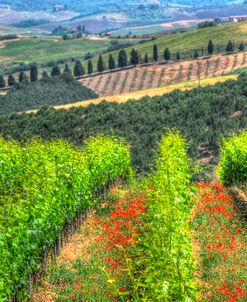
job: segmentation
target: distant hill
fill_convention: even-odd
[[[116,11],[124,9],[129,6],[129,7],[133,6],[133,1],[129,0],[122,0],[124,1],[116,0],[92,0],[89,5],[87,0],[83,0],[79,1],[75,0],[59,0],[61,1],[53,0],[36,1],[30,0],[23,1],[17,0],[1,0],[0,4],[5,4],[9,5],[14,9],[31,11],[44,10],[52,10],[54,5],[60,4],[64,6],[70,10],[74,10],[83,13],[84,15],[97,12],[108,11]],[[177,0],[167,1],[161,0],[160,3],[166,3],[173,4],[175,3],[184,5],[188,5],[194,7],[217,6],[226,4],[231,1],[225,0]],[[158,1],[150,0],[147,1],[143,0],[138,0],[134,2],[134,5],[145,4],[156,4]]]

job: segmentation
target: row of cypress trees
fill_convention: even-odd
[[[125,50],[121,49],[118,54],[117,65],[112,54],[109,55],[108,62],[108,69],[111,70],[115,69],[116,67],[123,68],[128,65],[128,56]],[[80,60],[76,60],[74,67],[73,72],[74,77],[79,77],[85,75],[86,73],[85,69]],[[137,50],[133,48],[130,54],[130,65],[136,65],[141,62],[141,57]],[[34,82],[38,80],[38,67],[36,63],[33,63],[30,68],[30,82]],[[97,67],[97,72],[103,72],[106,68],[102,55],[100,54],[98,58]],[[153,55],[152,60],[156,63],[159,59],[158,44],[153,45]],[[55,65],[52,69],[51,74],[52,77],[57,76],[63,76],[59,66]],[[215,45],[211,39],[208,44],[207,50],[209,55],[215,54]],[[235,47],[234,43],[232,41],[228,41],[225,49],[226,53],[230,53],[234,51]],[[29,82],[28,76],[22,71],[19,75],[19,83],[24,83]],[[169,61],[172,55],[168,47],[163,52],[163,57],[165,61]],[[72,77],[72,73],[67,64],[66,63],[63,75],[68,79]],[[8,86],[14,86],[17,82],[13,75],[9,73],[8,80]],[[91,75],[94,71],[94,67],[91,59],[87,64],[87,73]],[[4,88],[6,85],[4,77],[0,74],[0,88]],[[144,63],[149,63],[150,60],[148,54],[149,53],[145,53],[144,59]],[[242,41],[239,46],[239,51],[244,51],[245,47],[244,43]],[[181,58],[180,54],[178,51],[175,56],[176,60],[180,60]],[[199,56],[198,51],[195,51],[193,56],[196,60]],[[42,78],[48,77],[48,73],[44,72]]]

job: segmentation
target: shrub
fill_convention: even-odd
[[[58,239],[60,232],[65,224],[70,222],[76,214],[81,212],[94,202],[93,197],[95,187],[99,191],[119,176],[126,177],[131,171],[129,164],[130,160],[128,148],[122,142],[109,138],[102,137],[92,139],[87,143],[85,148],[74,148],[68,143],[61,141],[56,141],[45,143],[39,140],[34,140],[24,146],[14,142],[1,139],[0,144],[0,153],[1,171],[0,180],[2,207],[0,214],[1,239],[0,250],[1,269],[0,274],[0,301],[7,301],[9,295],[14,294],[17,289],[27,288],[29,274],[38,269],[41,257],[45,251],[49,250]],[[18,297],[20,301],[24,301],[27,293],[25,289],[22,296]]]
[[[157,168],[157,172],[153,178],[154,188],[149,197],[148,210],[147,214],[145,215],[143,236],[140,240],[141,249],[137,260],[136,266],[141,268],[136,286],[136,291],[139,295],[137,300],[154,301],[195,301],[196,289],[193,279],[193,274],[194,264],[193,264],[191,243],[189,234],[188,218],[191,208],[191,198],[188,188],[191,176],[187,157],[185,144],[183,138],[175,132],[163,137],[159,146],[159,155],[156,162]]]
[[[229,138],[223,140],[221,146],[220,151],[220,155],[219,174],[220,178],[225,185],[231,185],[237,182],[243,183],[247,181],[247,130],[245,130],[239,135],[233,135]]]

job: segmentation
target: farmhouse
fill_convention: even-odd
[[[112,33],[110,32],[106,32],[105,35],[105,37],[111,37],[112,35]]]

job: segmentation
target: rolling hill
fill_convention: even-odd
[[[129,0],[119,1],[120,0],[102,1],[96,0],[90,1],[90,7],[87,0],[78,1],[74,0],[60,0],[59,3],[60,5],[64,5],[70,9],[73,10],[85,13],[93,12],[106,11],[112,11],[121,8],[126,8],[126,6],[133,6],[133,2]],[[58,4],[58,1],[54,0],[35,1],[31,0],[24,1],[14,0],[4,0],[4,4],[8,4],[12,7],[16,9],[23,10],[28,10],[35,11],[39,10],[48,9],[46,10],[52,9],[53,5]],[[194,7],[214,6],[218,6],[227,4],[230,0],[193,0],[195,1],[189,0],[173,0],[168,3],[186,5]],[[151,0],[147,1],[139,0],[134,3],[136,5],[141,4],[154,3],[158,3]]]
[[[241,22],[237,23],[233,23],[227,24],[220,26],[211,27],[202,29],[196,29],[188,32],[173,34],[165,35],[155,40],[143,43],[134,47],[139,51],[142,57],[144,57],[145,53],[148,53],[149,57],[152,58],[153,50],[153,45],[157,44],[159,51],[159,55],[163,57],[163,51],[167,46],[171,52],[190,52],[196,50],[200,50],[204,47],[204,53],[208,52],[207,51],[207,44],[211,38],[216,46],[216,51],[218,46],[222,48],[224,52],[227,42],[231,40],[236,43],[236,47],[242,41],[247,43],[247,22]],[[110,54],[112,54],[116,60],[118,56],[118,51],[114,51]],[[130,54],[132,47],[129,47],[125,49],[128,54]],[[106,62],[109,54],[103,56]],[[95,64],[97,61],[97,57],[94,60]]]
[[[240,52],[242,53],[227,55],[216,55],[206,59],[183,61],[157,65],[156,63],[149,66],[139,66],[109,73],[104,73],[84,78],[80,80],[82,84],[97,92],[101,96],[110,96],[115,95],[153,88],[165,86],[172,84],[186,81],[195,80],[211,77],[219,76],[233,72],[240,68],[247,67],[247,52]]]

